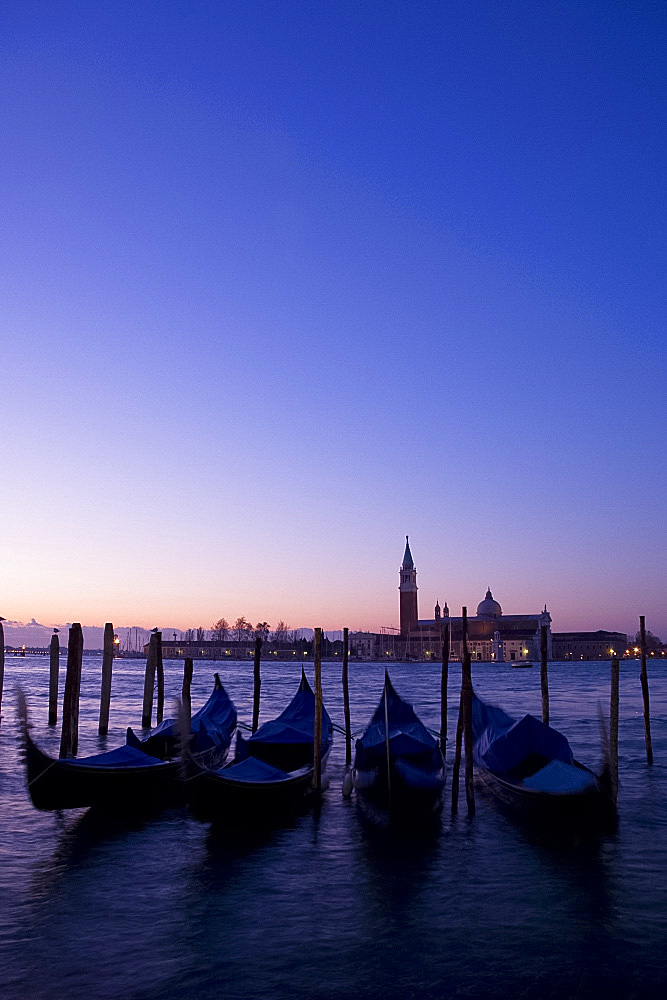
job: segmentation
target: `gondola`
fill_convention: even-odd
[[[81,758],[53,758],[38,748],[30,737],[24,695],[19,696],[19,712],[22,747],[26,765],[28,790],[34,807],[43,810],[96,807],[123,809],[150,808],[178,800],[181,793],[181,762],[177,757],[176,720],[166,720],[143,739],[138,738],[129,728],[125,745],[103,753]],[[189,752],[195,760],[215,765],[225,759],[236,724],[236,710],[216,673],[213,692],[202,709],[192,717]]]
[[[575,759],[568,741],[563,734],[528,713],[516,721],[501,709],[486,703],[473,693],[472,713],[473,757],[477,774],[482,784],[508,808],[527,820],[549,823],[577,824],[581,829],[611,826],[615,821],[616,811],[611,797],[607,769],[599,776]]]
[[[234,759],[221,768],[213,769],[192,758],[188,762],[187,794],[189,803],[194,813],[203,819],[219,817],[233,819],[235,823],[270,821],[298,806],[312,787],[314,771],[313,759],[315,702],[314,694],[302,669],[301,683],[293,699],[278,717],[264,724],[248,739],[238,731]],[[322,707],[321,763],[324,768],[333,740],[333,727],[326,709]]]
[[[386,672],[384,687],[380,702],[365,732],[356,743],[352,774],[352,782],[360,802],[364,803],[380,819],[406,820],[436,812],[441,809],[446,777],[445,762],[439,741],[432,736],[416,715],[412,706],[399,697]]]

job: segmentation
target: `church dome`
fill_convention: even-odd
[[[499,603],[493,599],[490,587],[487,591],[485,598],[477,607],[477,617],[498,617],[502,615],[502,609]]]

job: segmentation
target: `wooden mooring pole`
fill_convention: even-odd
[[[156,639],[157,633],[153,633],[150,638],[145,670],[144,690],[141,728],[151,728],[156,664]]]
[[[385,677],[383,697],[384,701],[385,742],[387,777],[387,796],[388,808],[391,813],[392,807],[392,779],[391,754],[389,728],[388,703],[388,693],[389,679],[387,670],[385,668]]]
[[[343,628],[343,650],[342,679],[344,710],[345,732],[346,746],[346,766],[351,767],[351,725],[348,674],[349,646],[349,628]]]
[[[184,661],[184,672],[182,688],[182,702],[189,721],[191,717],[191,683],[193,676],[193,658],[187,656]]]
[[[256,732],[259,723],[261,680],[260,664],[261,660],[262,638],[258,635],[255,640],[254,660],[253,669],[253,704],[252,727],[252,733]]]
[[[463,607],[462,611],[463,641],[462,676],[463,710],[463,721],[465,752],[465,781],[466,799],[469,816],[473,816],[475,812],[475,802],[473,778],[473,745],[472,722],[472,697],[473,693],[471,671],[471,659],[468,646],[467,623],[467,608]]]
[[[80,690],[83,648],[83,635],[80,623],[73,623],[69,630],[67,663],[64,696],[63,701],[63,713],[60,750],[60,757],[63,758],[76,755],[78,747],[78,723]]]
[[[640,624],[640,643],[641,665],[640,677],[643,700],[643,708],[646,754],[646,758],[649,765],[653,763],[653,757],[650,720],[649,690],[647,672],[646,641],[645,620],[645,616],[640,616],[639,620]]]
[[[51,638],[49,654],[50,658],[49,689],[49,698],[48,725],[55,725],[57,721],[59,679],[59,671],[60,653],[58,632],[54,629],[54,633]]]
[[[156,724],[160,725],[163,720],[164,708],[164,673],[162,647],[162,632],[156,632],[156,649],[155,664],[157,680]]]
[[[459,708],[455,740],[455,750],[452,771],[452,814],[456,814],[458,810],[459,784],[459,776],[463,739],[463,715],[464,711],[463,700],[463,688],[461,687],[459,702]]]
[[[322,685],[321,664],[322,628],[315,628],[314,641],[314,668],[315,700],[314,723],[313,750],[314,769],[313,776],[313,788],[319,795],[322,785],[321,760],[322,728]]]
[[[450,652],[450,624],[446,622],[443,632],[441,677],[441,711],[440,734],[440,743],[443,756],[446,756],[447,720],[447,706],[448,673]]]
[[[114,635],[112,623],[106,623],[104,630],[102,671],[99,724],[98,733],[102,736],[107,735],[108,731],[113,663],[114,651]]]
[[[614,804],[616,804],[618,796],[618,738],[619,716],[619,659],[614,656],[611,660],[611,684],[610,707],[609,754],[610,779],[611,793]]]
[[[540,633],[540,651],[541,669],[540,673],[542,706],[542,720],[547,726],[549,723],[549,702],[548,679],[547,663],[548,659],[547,632],[546,626],[541,626]]]

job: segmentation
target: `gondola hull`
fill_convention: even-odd
[[[128,744],[104,753],[85,758],[52,758],[35,744],[28,731],[27,710],[22,698],[20,717],[22,751],[26,767],[27,788],[33,805],[40,810],[54,810],[95,807],[119,811],[149,811],[157,807],[185,802],[181,762],[177,759],[163,760],[146,752],[145,745],[128,731]],[[236,722],[236,712],[216,675],[214,690],[206,704],[193,719],[204,725],[201,734],[190,737],[202,748],[191,757],[201,766],[219,767],[223,764],[228,752]]]
[[[192,760],[188,761],[187,791],[189,807],[200,819],[224,819],[239,825],[271,823],[298,809],[312,790],[314,773],[313,744],[315,700],[303,670],[301,683],[295,696],[281,715],[264,725],[246,741],[238,733],[235,758],[231,763],[216,770],[202,766]],[[322,712],[322,727],[321,766],[324,771],[332,742],[332,727],[330,718],[323,707]]]
[[[487,705],[474,694],[473,699],[473,754],[476,773],[481,786],[493,795],[503,808],[523,820],[546,827],[566,827],[584,832],[612,829],[616,822],[616,808],[611,797],[607,770],[598,775],[573,758],[568,742],[562,734],[529,715],[515,721],[500,709]]]
[[[147,764],[114,769],[109,767],[82,767],[73,760],[51,758],[37,747],[28,736],[24,749],[29,794],[34,806],[41,810],[53,810],[107,806],[114,808],[136,808],[138,804],[148,807],[177,798],[180,786],[178,761],[164,762],[147,758]]]
[[[393,765],[388,779],[387,768],[353,769],[352,774],[353,785],[359,798],[374,808],[396,817],[403,816],[407,818],[417,815],[426,815],[438,812],[442,808],[446,777],[444,760],[440,753],[440,762],[431,769],[406,777]]]
[[[361,739],[357,741],[352,773],[352,783],[360,803],[367,807],[368,815],[383,822],[388,819],[395,823],[412,823],[418,819],[441,810],[446,780],[445,761],[438,741],[431,736],[415,714],[413,708],[398,695],[385,674],[385,686],[380,703]]]
[[[566,794],[548,793],[527,789],[498,777],[482,767],[477,767],[477,776],[482,787],[493,796],[507,812],[532,824],[538,824],[547,827],[564,827],[591,830],[613,828],[616,822],[616,813],[611,799],[604,789],[599,778],[582,765],[577,764],[583,771],[588,771],[596,779],[596,787],[579,794]]]
[[[267,781],[245,781],[235,780],[227,776],[224,768],[218,771],[202,768],[191,769],[187,784],[188,803],[193,813],[202,820],[229,819],[237,823],[269,823],[297,811],[307,800],[313,791],[314,766],[307,766],[292,772],[288,772],[285,778]],[[327,751],[321,765],[326,766]]]

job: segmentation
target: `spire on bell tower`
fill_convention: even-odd
[[[409,539],[406,534],[406,545],[402,565],[399,571],[400,630],[402,635],[408,634],[410,630],[416,626],[418,619],[418,612],[416,574],[416,570],[409,545]]]

